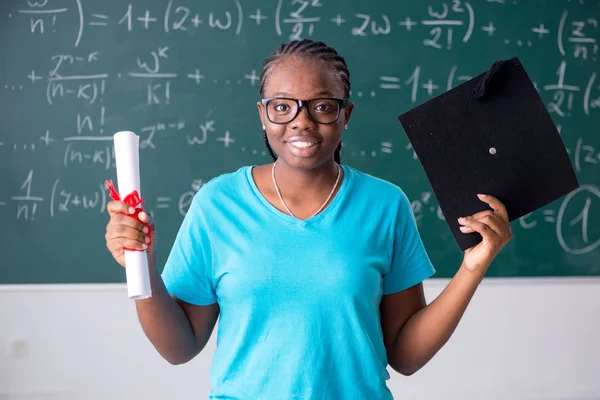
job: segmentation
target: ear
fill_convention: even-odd
[[[353,102],[349,102],[347,106],[344,108],[345,114],[344,112],[345,120],[345,124],[348,124],[349,121],[354,107],[354,103]]]
[[[260,119],[262,124],[262,126],[266,126],[266,121],[267,123],[265,116],[264,107],[262,103],[261,101],[257,102],[257,106],[259,114]]]

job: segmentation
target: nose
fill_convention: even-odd
[[[297,116],[290,123],[290,127],[293,129],[308,130],[316,128],[316,124],[309,115],[307,105],[303,103],[299,111]]]

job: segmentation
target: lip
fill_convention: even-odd
[[[321,142],[322,141],[318,139],[313,137],[307,136],[293,136],[284,141],[288,143],[299,142],[305,142],[314,143],[316,144]]]
[[[321,141],[314,141],[314,138],[301,138],[303,139],[290,140],[286,141],[286,146],[291,154],[296,157],[301,158],[309,158],[315,155],[319,151],[320,147]],[[292,143],[300,141],[310,142],[314,144],[309,147],[305,148],[301,148],[295,147]]]

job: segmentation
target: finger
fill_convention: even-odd
[[[480,221],[475,220],[466,218],[460,218],[459,222],[470,228],[475,232],[480,233],[482,237],[486,240],[491,242],[495,242],[499,241],[499,237],[497,233],[490,227],[486,224]]]
[[[116,254],[117,256],[126,248],[130,249],[143,250],[147,249],[148,245],[146,243],[131,239],[122,237],[118,237],[113,239],[107,240],[107,247],[114,255]]]
[[[122,225],[128,227],[133,228],[143,233],[144,224],[133,217],[128,215],[122,214],[117,214],[112,216],[107,226],[107,229],[117,227]]]
[[[485,215],[480,218],[474,220],[483,223],[492,229],[498,236],[506,238],[509,237],[510,225],[499,216],[495,214],[491,215]]]
[[[510,228],[510,224],[505,221],[499,216],[493,213],[489,212],[484,214],[477,218],[473,217],[466,217],[466,220],[472,220],[481,222],[485,224],[489,227],[498,235],[505,238],[510,239],[512,236],[512,232]],[[460,228],[461,232],[466,233],[472,233],[475,231],[473,229],[463,224],[459,218],[459,222],[461,224]]]
[[[492,210],[486,210],[471,215],[466,217],[463,217],[468,220],[470,219],[479,220],[488,215],[493,217],[494,213]],[[462,225],[459,227],[462,233],[471,233],[475,232],[474,230],[468,227],[461,223],[461,218],[458,218],[458,223]]]
[[[148,243],[149,239],[147,235],[140,230],[130,227],[123,225],[113,225],[107,228],[106,236],[104,237],[108,240],[113,240],[122,238],[124,239],[137,241],[141,243]]]
[[[492,210],[483,210],[485,211],[478,212],[467,217],[467,218],[480,219],[484,216],[487,215],[494,215],[494,211]]]
[[[507,211],[503,203],[493,196],[485,194],[478,194],[479,199],[487,204],[493,209],[495,214],[499,215],[503,219],[509,223],[509,219]]]
[[[119,213],[132,214],[135,212],[135,209],[124,202],[113,200],[107,204],[107,210],[110,216],[111,216],[115,215]]]
[[[471,228],[467,226],[460,226],[459,228],[462,233],[474,233],[475,231]]]
[[[146,211],[141,211],[139,214],[139,216],[140,220],[144,223],[149,223],[147,224],[153,225],[153,221],[154,223],[152,216]]]

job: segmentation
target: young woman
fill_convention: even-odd
[[[324,43],[302,40],[280,46],[263,64],[258,111],[264,127],[264,141],[275,162],[267,165],[247,166],[211,180],[198,191],[180,229],[161,276],[157,271],[153,240],[148,248],[147,227],[130,216],[126,204],[112,201],[108,206],[107,247],[123,267],[123,247],[147,249],[154,297],[135,302],[143,330],[161,355],[173,365],[188,362],[203,349],[220,314],[216,349],[211,370],[212,399],[370,399],[393,399],[386,384],[388,364],[400,374],[411,375],[424,366],[449,339],[491,262],[512,236],[505,207],[493,196],[479,196],[494,209],[461,219],[463,232],[480,232],[484,241],[465,252],[463,261],[450,283],[432,303],[426,304],[421,283],[435,272],[420,238],[408,198],[399,187],[340,163],[341,138],[353,110],[353,103],[348,101],[350,89],[349,73],[344,59]],[[142,212],[142,221],[151,225],[150,216]]]

